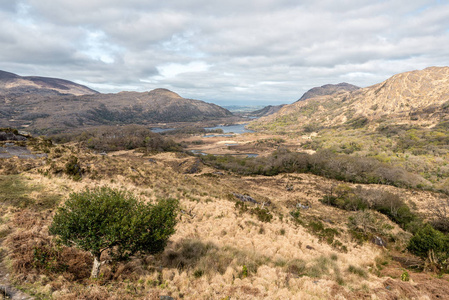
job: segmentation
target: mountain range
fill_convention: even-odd
[[[253,122],[252,127],[262,130],[280,128],[284,131],[296,131],[307,126],[329,127],[354,124],[376,126],[381,123],[403,123],[428,126],[432,126],[449,120],[449,67],[430,67],[425,69],[397,74],[383,82],[364,88],[327,94],[316,94],[312,96],[303,96],[300,100],[285,106],[276,113]]]
[[[186,99],[168,89],[158,89],[148,92],[122,92],[115,94],[102,94],[87,87],[62,79],[32,76],[21,76],[0,70],[0,103],[2,107],[0,111],[0,127],[30,128],[30,130],[42,133],[87,126],[127,124],[150,124],[170,122],[195,122],[232,117],[232,112],[217,105],[198,100]],[[382,82],[365,88],[361,88],[347,83],[329,84],[310,89],[298,100],[290,105],[270,106],[249,115],[261,118],[251,123],[253,129],[264,130],[298,131],[304,128],[331,127],[350,124],[377,126],[381,123],[402,123],[429,126],[448,121],[449,103],[449,67],[430,67],[423,70],[400,73]]]
[[[231,112],[217,105],[198,100],[186,99],[168,89],[156,89],[149,92],[122,92],[115,94],[102,94],[83,86],[66,80],[41,77],[23,77],[10,73],[1,71],[0,76],[0,104],[2,108],[0,112],[0,127],[6,127],[27,128],[32,131],[42,133],[55,132],[78,127],[104,125],[133,124],[152,124],[162,122],[192,122],[223,118],[232,116]]]

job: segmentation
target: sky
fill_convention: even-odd
[[[149,91],[156,88],[167,88],[186,98],[198,99],[223,105],[259,105],[293,103],[312,87],[345,82],[364,87],[381,82],[395,74],[428,67],[449,65],[449,1],[399,0],[378,1],[372,0],[174,0],[0,0],[0,70],[27,76],[31,75],[61,78],[83,84],[103,93],[113,93],[121,91]]]

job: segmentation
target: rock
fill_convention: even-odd
[[[19,134],[15,134],[14,132],[10,132],[0,131],[0,141],[8,141],[6,140],[15,141],[23,141],[27,140],[27,138]]]
[[[314,250],[314,248],[308,245],[306,245],[306,249],[313,250]]]
[[[381,237],[377,236],[375,236],[374,238],[373,236],[372,243],[374,243],[374,244],[382,247],[386,247],[387,245],[386,241],[384,241]]]
[[[260,203],[255,200],[255,199],[248,195],[244,195],[236,193],[232,193],[235,197],[243,202],[250,202],[256,204]]]
[[[162,300],[174,300],[174,298],[170,296],[162,295],[164,296],[160,296],[159,299]]]
[[[308,209],[311,208],[307,205],[303,205],[300,203],[299,202],[296,206],[296,208],[301,209]]]

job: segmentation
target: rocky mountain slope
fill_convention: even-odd
[[[35,76],[20,76],[13,73],[2,71],[0,69],[0,95],[6,95],[10,94],[17,95],[29,94],[48,95],[68,94],[75,95],[97,94],[98,92],[87,87],[70,81],[56,78],[41,77]]]
[[[395,75],[383,82],[372,86],[350,92],[345,92],[331,95],[317,96],[285,106],[276,114],[263,118],[253,123],[252,128],[271,130],[280,129],[290,131],[313,126],[328,127],[343,125],[349,125],[362,126],[368,124],[375,125],[383,122],[392,123],[401,123],[430,126],[447,121],[449,117],[449,67],[431,67],[423,70],[407,72]]]
[[[351,84],[345,83],[341,83],[337,84],[327,84],[320,87],[315,87],[311,89],[305,93],[303,95],[298,101],[301,101],[318,96],[331,95],[337,94],[342,92],[353,91],[360,89],[360,87]]]

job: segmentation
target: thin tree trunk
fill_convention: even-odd
[[[94,256],[94,260],[91,273],[91,278],[95,279],[98,278],[99,272],[100,272],[100,268],[102,264],[100,261],[100,257],[98,256]]]

